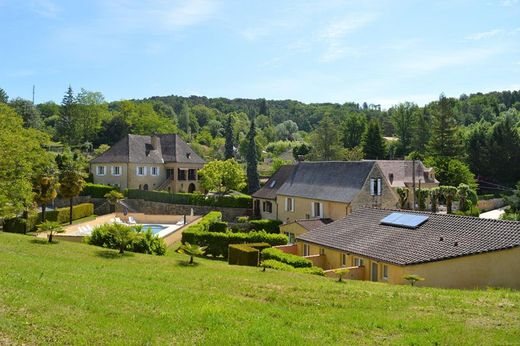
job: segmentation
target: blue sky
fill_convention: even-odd
[[[404,101],[412,101],[421,104],[437,98],[441,91],[451,96],[480,91],[520,89],[520,0],[444,1],[334,1],[262,1],[242,0],[230,1],[208,0],[175,1],[157,0],[93,0],[89,1],[29,0],[0,0],[0,86],[12,97],[31,98],[32,84],[36,85],[36,103],[51,100],[60,101],[69,83],[76,90],[102,91],[108,101],[170,94],[279,99],[295,99],[305,102],[368,102],[387,106]]]

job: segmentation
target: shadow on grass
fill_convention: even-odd
[[[195,262],[191,264],[187,263],[189,262],[189,258],[188,260],[178,260],[176,261],[178,266],[187,267],[196,267],[200,265],[200,263],[199,263],[195,261]]]
[[[50,244],[48,245],[57,244],[59,243],[56,241],[49,242],[46,238],[35,238],[30,240],[30,242],[34,244],[39,244],[43,245]]]
[[[126,257],[133,257],[134,255],[133,253],[127,252],[120,254],[118,251],[114,250],[99,250],[94,253],[99,257],[110,259],[120,259]]]

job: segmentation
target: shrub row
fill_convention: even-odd
[[[324,276],[323,269],[315,266],[302,268],[296,268],[292,266],[282,262],[271,259],[267,260],[262,260],[262,267],[278,270],[296,272],[317,275]]]
[[[226,232],[228,226],[226,222],[220,221],[216,221],[210,225],[209,230],[211,232]]]
[[[266,243],[250,243],[248,244],[230,244],[228,250],[229,254],[228,259],[228,263],[233,265],[237,265],[258,266],[259,262],[259,255],[262,250],[271,246]]]
[[[117,190],[119,191],[119,188],[112,186],[100,184],[87,183],[82,191],[80,195],[85,196],[90,196],[94,198],[104,198],[105,194],[109,193],[110,191]]]
[[[299,256],[291,254],[286,253],[278,249],[274,248],[270,248],[262,251],[262,260],[275,260],[289,265],[293,267],[298,268],[312,267],[312,262],[309,260]]]
[[[115,229],[117,227],[127,227],[132,229],[133,233],[131,237],[131,240],[126,247],[127,251],[149,254],[164,255],[166,251],[166,245],[163,239],[155,236],[151,230],[143,230],[141,226],[130,226],[110,224],[104,224],[93,229],[91,236],[87,237],[85,241],[89,244],[112,249],[118,249],[119,240],[117,240],[118,236]]]
[[[221,212],[216,211],[212,211],[201,218],[201,220],[195,224],[192,225],[187,228],[186,231],[198,231],[209,232],[213,224],[221,222],[222,214]]]
[[[206,206],[219,207],[242,208],[252,208],[252,197],[247,195],[214,196],[208,196],[198,193],[175,193],[175,194],[159,191],[149,191],[134,189],[129,189],[125,191],[126,196],[131,199],[143,199],[149,201],[174,204]]]
[[[251,228],[255,230],[263,230],[267,232],[268,233],[279,233],[280,231],[280,227],[279,227],[282,223],[281,221],[277,220],[262,219],[260,220],[252,220],[248,222],[251,224]]]
[[[27,220],[21,217],[18,217],[4,220],[3,230],[7,232],[18,233],[24,233],[25,229],[30,232],[36,229],[36,227],[40,220],[40,213],[30,213]],[[25,228],[25,224],[28,226]]]

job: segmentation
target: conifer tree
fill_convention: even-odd
[[[457,133],[458,131],[456,119],[453,113],[453,109],[451,100],[445,97],[444,94],[441,94],[434,114],[434,120],[432,126],[432,135],[429,144],[429,154],[435,157],[452,158],[459,158],[462,151],[461,142]]]
[[[247,173],[248,193],[252,194],[257,191],[260,187],[259,180],[259,176],[257,168],[258,161],[257,156],[257,149],[255,140],[256,134],[255,122],[253,117],[251,124],[249,132],[247,136],[248,142],[246,157],[247,165]]]
[[[383,159],[385,155],[385,143],[378,120],[372,119],[369,123],[367,128],[363,136],[362,145],[363,143],[363,150],[366,159]]]
[[[226,125],[225,128],[225,151],[224,156],[225,160],[230,159],[234,157],[233,140],[233,133],[232,118],[230,114],[227,119]]]
[[[72,89],[70,84],[63,98],[60,110],[60,117],[57,123],[57,131],[59,136],[62,141],[68,144],[75,144],[76,128],[76,122],[77,103]]]
[[[0,103],[7,103],[9,98],[8,97],[8,96],[4,89],[0,88]]]

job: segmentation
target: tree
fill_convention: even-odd
[[[450,214],[452,213],[452,205],[454,197],[455,197],[457,192],[457,188],[453,186],[440,186],[440,190],[442,194],[446,201],[447,213]]]
[[[347,161],[360,161],[364,159],[364,154],[363,150],[360,146],[349,149],[345,149],[344,152],[344,160]]]
[[[321,160],[325,161],[334,160],[341,160],[343,157],[343,149],[340,140],[340,132],[337,126],[329,115],[325,115],[316,129],[311,135],[311,150],[310,155],[313,160]]]
[[[64,230],[62,226],[57,222],[53,221],[46,221],[37,226],[37,232],[40,233],[44,232],[48,234],[48,242],[51,243],[53,238],[53,235],[57,233],[61,233],[65,231]]]
[[[86,183],[85,180],[86,174],[82,171],[77,163],[70,163],[61,171],[60,178],[60,183],[59,191],[61,196],[66,199],[69,199],[69,223],[72,224],[73,218],[73,198],[79,195],[83,189]]]
[[[37,178],[34,188],[35,198],[35,202],[41,205],[42,214],[41,217],[41,222],[44,222],[45,220],[46,205],[50,202],[56,198],[60,185],[52,172],[47,172]]]
[[[471,203],[468,199],[470,194],[470,187],[466,184],[462,183],[458,185],[457,190],[457,194],[459,201],[459,210],[464,212],[470,209],[471,205]]]
[[[428,190],[430,191],[430,195],[431,207],[432,212],[436,213],[438,210],[438,206],[439,198],[441,194],[441,191],[439,187],[435,187]]]
[[[488,161],[489,168],[491,175],[500,181],[511,185],[520,179],[520,134],[519,121],[520,115],[515,111],[508,111],[499,118],[498,122],[493,125],[490,136],[488,149],[491,160]]]
[[[410,152],[413,135],[415,131],[418,108],[416,104],[408,102],[406,102],[398,105],[397,107],[390,110],[392,123],[396,131],[396,133],[399,138],[399,154],[404,155],[408,154]]]
[[[82,141],[81,140],[77,140],[76,137],[78,114],[77,103],[71,86],[69,85],[68,89],[63,98],[61,105],[60,113],[60,117],[56,125],[59,136],[62,141],[68,144],[76,144]]]
[[[343,126],[343,144],[345,148],[353,149],[361,144],[362,138],[367,126],[366,116],[362,113],[349,113],[345,119]]]
[[[474,189],[476,186],[476,182],[474,174],[470,170],[468,166],[463,162],[459,160],[442,157],[429,157],[424,160],[426,166],[434,167],[436,176],[442,185],[458,186],[461,183],[467,184]]]
[[[516,184],[516,188],[511,195],[504,198],[506,202],[509,206],[509,209],[514,213],[519,213],[520,211],[520,181]]]
[[[385,143],[378,120],[374,120],[370,121],[366,130],[363,136],[362,142],[363,150],[366,159],[380,159],[384,158],[385,154]]]
[[[114,209],[116,204],[120,201],[124,199],[124,195],[120,192],[116,190],[112,190],[103,196],[106,198],[109,203],[111,207],[111,209]]]
[[[454,158],[460,157],[462,152],[461,142],[458,135],[457,121],[453,113],[453,106],[452,101],[441,94],[436,109],[435,107],[434,118],[432,129],[432,134],[428,149],[430,155],[435,157]]]
[[[226,125],[225,128],[225,151],[224,156],[225,160],[232,159],[234,156],[234,150],[233,133],[233,129],[232,118],[230,114],[227,119]]]
[[[466,144],[467,161],[472,172],[476,174],[485,176],[492,175],[492,165],[490,165],[489,140],[490,127],[488,122],[479,122],[468,129]]]
[[[341,268],[334,270],[334,272],[337,276],[338,274],[338,282],[342,282],[343,281],[343,277],[349,273],[351,271],[347,268]]]
[[[209,191],[215,191],[224,194],[232,190],[241,190],[245,185],[245,176],[243,171],[239,164],[234,159],[230,159],[225,161],[212,161],[206,164],[203,169],[199,170],[199,174],[202,186]]]
[[[182,108],[179,118],[179,125],[181,129],[185,131],[188,136],[188,140],[191,140],[191,121],[190,110],[186,102],[184,102]]]
[[[290,120],[286,120],[275,127],[275,132],[277,141],[278,140],[294,140],[294,136],[298,131],[298,126],[294,121]]]
[[[137,234],[133,227],[122,224],[115,223],[108,228],[108,231],[111,235],[119,252],[119,254],[123,254],[127,247],[135,238]]]
[[[86,141],[93,141],[95,137],[101,128],[102,122],[103,120],[107,120],[111,117],[108,111],[108,106],[101,92],[94,92],[83,89],[81,89],[76,98],[77,117],[76,126],[76,143],[82,143]]]
[[[9,98],[7,94],[4,89],[0,88],[0,103],[7,103]]]
[[[251,121],[250,130],[247,136],[248,143],[246,155],[247,171],[247,177],[248,193],[252,194],[257,191],[260,187],[259,180],[258,167],[257,150],[255,138],[256,136],[256,130],[254,118]]]
[[[29,127],[39,129],[43,128],[43,123],[40,112],[34,105],[31,101],[22,99],[21,98],[17,98],[10,101],[9,104],[22,118],[24,123],[24,127]]]
[[[196,245],[191,245],[190,243],[186,242],[180,246],[177,251],[179,253],[188,255],[190,258],[188,264],[191,264],[190,265],[194,263],[194,256],[200,256],[204,255],[207,246],[203,246],[203,247]]]
[[[418,275],[414,274],[409,274],[402,277],[406,280],[410,282],[411,286],[414,286],[416,282],[420,281],[424,281],[425,279],[422,277]]]
[[[426,201],[429,195],[429,191],[428,189],[424,189],[420,188],[417,190],[417,194],[419,210],[423,211],[426,210]]]
[[[295,160],[299,160],[304,157],[310,153],[312,148],[307,144],[306,143],[302,143],[299,145],[294,146],[292,152]]]
[[[397,189],[397,193],[399,197],[399,201],[400,209],[405,209],[407,204],[409,191],[407,188],[399,187]]]
[[[430,118],[429,111],[426,106],[422,111],[420,110],[415,112],[416,116],[415,124],[416,124],[415,130],[412,137],[412,149],[422,155],[424,155],[426,151],[428,142],[429,142],[431,133],[430,126]]]

